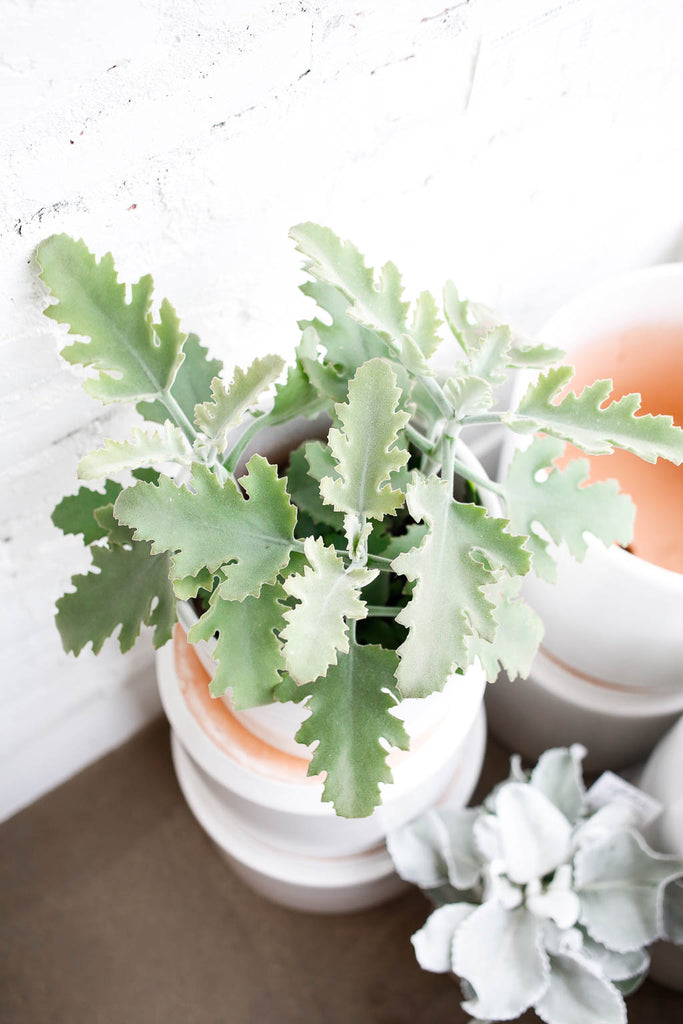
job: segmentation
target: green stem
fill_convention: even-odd
[[[504,422],[502,413],[489,413],[463,417],[461,424],[462,427],[474,425],[479,425],[500,424]]]
[[[468,480],[476,486],[480,488],[494,493],[504,499],[505,497],[505,491],[502,486],[494,482],[484,473],[480,474],[472,470],[453,455],[453,469],[462,477]]]
[[[269,425],[271,425],[270,414],[264,414],[253,419],[246,428],[237,440],[223,463],[228,472],[234,475],[238,463],[241,456],[251,440],[263,429]]]
[[[375,605],[368,605],[367,612],[368,617],[382,617],[393,618],[397,616],[401,609],[396,607],[381,606]]]
[[[179,404],[169,390],[160,395],[160,399],[177,424],[183,431],[187,438],[192,444],[197,438],[198,434],[194,426],[185,414]]]
[[[434,378],[421,375],[417,375],[420,382],[433,400],[444,417],[450,419],[453,414],[453,408],[440,385]]]
[[[429,456],[433,455],[435,448],[434,443],[419,431],[410,423],[407,423],[404,429],[407,437],[420,451]]]
[[[373,568],[377,568],[382,571],[393,572],[391,560],[381,556],[368,554],[367,565]]]

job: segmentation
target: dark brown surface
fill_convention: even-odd
[[[0,828],[0,1021],[4,1024],[252,1024],[458,1024],[468,1019],[459,1007],[459,988],[448,978],[421,972],[413,957],[409,937],[424,921],[429,908],[417,890],[380,909],[344,917],[317,917],[293,913],[270,904],[249,891],[224,865],[184,804],[172,772],[167,725],[161,721]],[[679,1024],[683,1019],[683,998],[648,982],[628,1003],[630,1024]],[[504,756],[491,744],[483,784],[486,789],[505,774]]]

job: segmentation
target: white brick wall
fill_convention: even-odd
[[[470,294],[496,304],[533,330],[555,306],[583,286],[625,269],[681,256],[683,149],[681,134],[683,8],[677,0],[472,0],[443,8],[445,0],[393,0],[386,2],[219,0],[90,0],[5,0],[0,45],[0,269],[0,390],[2,394],[0,515],[2,628],[0,691],[0,816],[7,815],[127,736],[157,710],[148,641],[124,659],[111,642],[100,656],[65,657],[52,622],[53,603],[84,562],[77,541],[53,530],[48,515],[61,494],[74,491],[76,459],[108,432],[122,433],[128,412],[92,403],[57,357],[59,330],[40,315],[42,292],[29,259],[38,240],[57,230],[83,236],[97,252],[113,250],[124,278],[152,271],[159,296],[167,294],[184,320],[228,365],[274,349],[286,355],[296,341],[296,318],[306,306],[295,288],[300,276],[286,229],[301,219],[319,220],[357,242],[374,260],[396,259],[411,287],[437,286],[450,275]]]

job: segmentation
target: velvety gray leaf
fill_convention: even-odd
[[[571,826],[565,817],[543,793],[529,785],[518,783],[509,783],[501,788],[497,798],[497,816],[500,823],[502,855],[506,865],[506,873],[512,881],[522,884],[544,876],[568,859],[570,851]]]
[[[622,997],[616,988],[593,968],[576,957],[561,955],[550,957],[551,972],[550,982],[545,993],[535,1003],[536,1014],[547,1024],[626,1024],[626,1009]]]
[[[415,950],[416,958],[422,969],[437,973],[446,973],[452,970],[452,950],[454,937],[458,928],[476,909],[474,905],[466,903],[447,904],[434,911],[421,929],[412,936],[411,940]]]
[[[545,751],[541,756],[531,774],[530,783],[550,800],[572,824],[576,822],[580,814],[585,792],[581,763],[586,754],[586,749],[580,744],[574,744],[569,748],[556,748]]]

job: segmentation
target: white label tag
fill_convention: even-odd
[[[586,800],[591,809],[597,810],[610,803],[616,801],[627,802],[632,809],[637,818],[637,824],[641,829],[646,827],[663,811],[663,805],[657,800],[610,771],[605,771],[596,781],[586,793]]]

